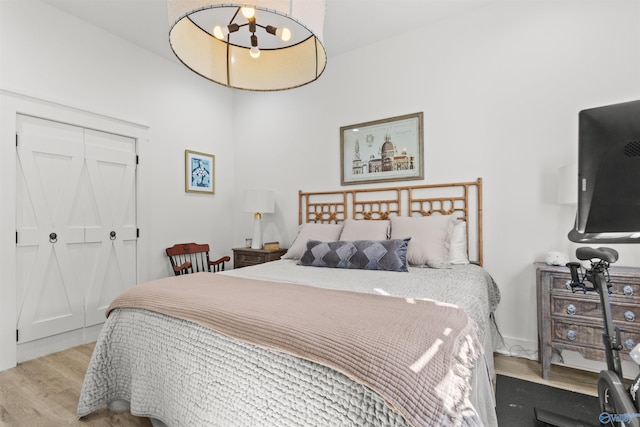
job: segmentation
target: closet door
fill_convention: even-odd
[[[17,152],[18,156],[16,213],[17,231],[17,262],[18,318],[19,342],[24,342],[84,327],[84,296],[82,279],[84,236],[83,176],[84,162],[84,132],[81,128],[26,116],[19,116],[17,122]]]
[[[18,317],[19,342],[25,342],[105,322],[104,311],[114,297],[136,283],[136,203],[135,180],[136,153],[135,139],[20,115],[18,122],[18,144],[17,235]]]
[[[91,130],[85,130],[85,162],[86,166],[85,227],[85,264],[83,281],[86,286],[86,327],[105,322],[105,310],[115,297],[136,283],[136,248],[137,238],[135,173],[136,169],[136,152],[135,139]]]

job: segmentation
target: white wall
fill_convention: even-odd
[[[232,203],[234,154],[233,143],[233,92],[200,78],[179,64],[167,61],[39,1],[2,1],[0,7],[0,105],[2,109],[0,147],[0,266],[3,273],[0,277],[0,371],[15,364],[15,218],[15,130],[15,111],[63,120],[68,117],[76,117],[99,126],[117,127],[125,123],[143,131],[144,139],[139,141],[140,166],[137,172],[140,196],[139,221],[141,228],[139,281],[164,277],[171,271],[163,249],[182,240],[213,244],[213,256],[227,255],[232,244],[233,213],[228,207]],[[216,192],[214,196],[184,192],[184,149],[216,154]]]
[[[542,261],[546,252],[558,250],[573,255],[577,246],[569,242],[566,236],[573,223],[574,208],[556,205],[556,171],[574,160],[577,153],[577,113],[581,109],[640,98],[640,3],[636,1],[511,1],[499,3],[341,56],[330,58],[324,75],[315,83],[293,91],[271,94],[240,93],[236,97],[236,141],[238,152],[253,154],[236,157],[235,183],[239,189],[259,181],[262,187],[276,189],[279,215],[265,216],[265,239],[279,239],[286,245],[292,241],[297,223],[297,190],[326,190],[340,187],[339,127],[423,110],[425,130],[425,182],[434,183],[484,179],[484,236],[485,266],[499,284],[503,298],[497,313],[498,325],[510,349],[534,357],[537,346],[536,304],[533,261]],[[620,265],[640,266],[640,247],[620,244]],[[236,242],[251,231],[249,218],[236,229]],[[241,125],[240,117],[251,117],[250,125]]]
[[[183,67],[160,58],[36,1],[2,0],[0,8],[0,110],[12,91],[73,107],[78,110],[126,120],[147,129],[148,141],[141,141],[141,188],[144,192],[141,246],[147,249],[148,278],[168,275],[164,248],[180,239],[215,243],[214,253],[222,255],[251,235],[252,215],[239,212],[240,194],[246,188],[271,188],[277,192],[277,214],[264,216],[264,239],[291,244],[297,225],[297,191],[339,188],[339,126],[421,111],[425,114],[425,182],[450,182],[484,177],[484,211],[485,265],[500,286],[503,298],[497,314],[499,326],[509,345],[519,344],[532,353],[536,347],[536,312],[533,261],[542,260],[548,250],[575,251],[565,236],[574,220],[572,208],[555,204],[555,177],[558,168],[572,161],[577,149],[577,114],[580,109],[640,98],[640,7],[638,1],[501,1],[473,12],[337,57],[330,56],[327,69],[317,82],[291,91],[271,93],[235,92],[203,80]],[[11,279],[14,232],[15,151],[4,113],[0,125],[0,262],[0,370],[11,364],[13,331]],[[188,148],[217,155],[216,196],[185,194],[183,150]],[[640,265],[640,251],[634,246],[620,246],[620,265]]]

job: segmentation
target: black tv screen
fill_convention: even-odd
[[[579,114],[578,174],[577,181],[578,201],[575,227],[569,232],[569,239],[574,242],[591,243],[633,243],[640,242],[640,100],[582,110]]]

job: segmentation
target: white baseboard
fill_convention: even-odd
[[[494,338],[495,347],[494,351],[498,353],[510,356],[538,360],[537,342],[529,341],[511,337],[500,336],[496,334]],[[574,351],[563,350],[560,357],[554,355],[552,358],[552,364],[593,372],[598,372],[607,368],[606,362],[586,359],[579,353]],[[637,364],[631,361],[622,360],[622,366],[624,377],[628,379],[635,379],[639,372],[639,368]]]
[[[17,362],[20,363],[80,345],[91,342],[96,341],[102,328],[102,324],[76,330],[20,344],[17,345]]]
[[[558,361],[556,363],[555,358],[552,359],[552,363],[573,368],[594,372],[599,372],[602,370],[607,369],[607,363],[602,361],[603,362],[586,359],[577,352],[564,350],[566,351],[562,351],[562,362]],[[628,379],[635,379],[639,372],[638,365],[634,362],[627,360],[621,360],[624,377]]]
[[[525,358],[533,360],[538,360],[537,342],[534,342],[517,338],[501,336],[494,331],[493,343],[495,343],[495,347],[494,351],[498,353],[510,356]]]

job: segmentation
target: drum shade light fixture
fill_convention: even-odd
[[[172,50],[181,62],[196,73],[214,82],[233,88],[258,91],[270,91],[290,89],[315,81],[326,68],[326,54],[322,41],[325,12],[325,0],[254,0],[250,3],[232,3],[216,0],[168,0],[169,39]]]

